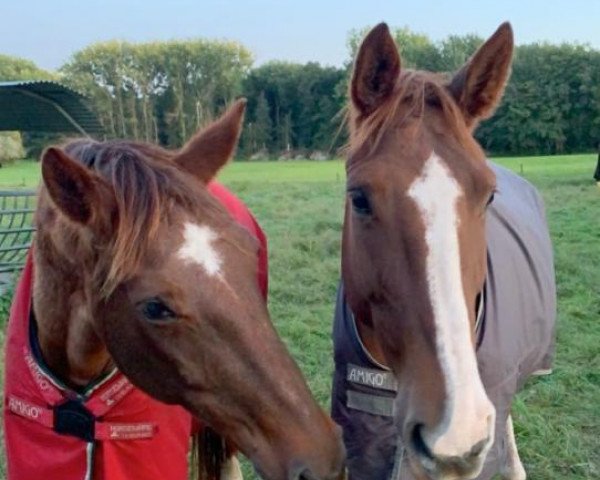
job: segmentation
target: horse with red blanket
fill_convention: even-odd
[[[333,478],[341,469],[343,450],[336,427],[315,402],[300,372],[274,330],[265,305],[267,285],[266,238],[246,206],[212,179],[233,153],[240,133],[245,101],[238,101],[218,120],[199,132],[180,151],[172,152],[150,144],[125,141],[97,142],[79,139],[61,148],[49,148],[42,157],[42,183],[35,218],[37,233],[12,306],[6,348],[5,425],[9,480],[40,478],[129,480],[134,478],[180,480],[188,479],[188,457],[195,418],[209,427],[198,433],[197,463],[203,478],[239,477],[227,459],[235,448],[247,455],[261,475],[269,479]]]

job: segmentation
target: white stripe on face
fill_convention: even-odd
[[[184,225],[183,234],[184,240],[177,253],[177,256],[184,261],[195,263],[201,266],[209,276],[220,276],[221,273],[222,259],[214,244],[218,237],[214,230],[205,225],[198,225],[187,221]]]
[[[408,191],[408,196],[416,203],[426,228],[425,238],[428,249],[426,261],[426,273],[436,332],[436,349],[446,388],[446,406],[442,422],[434,428],[424,428],[423,438],[435,456],[461,456],[466,454],[479,442],[493,435],[495,411],[486,395],[480,379],[471,337],[469,317],[463,291],[458,233],[459,218],[457,211],[457,202],[464,192],[441,158],[432,152],[419,177],[415,179]]]

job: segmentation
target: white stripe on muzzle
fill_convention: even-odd
[[[458,199],[464,195],[463,190],[441,158],[433,151],[425,164],[420,176],[414,180],[408,191],[408,196],[416,203],[426,229],[425,239],[428,250],[426,261],[426,273],[436,332],[436,351],[444,379],[446,394],[445,410],[441,422],[437,425],[425,425],[422,432],[423,439],[435,457],[464,456],[479,442],[493,437],[495,411],[485,392],[479,376],[474,349],[471,338],[469,317],[463,289],[458,232],[459,219],[457,209]]]

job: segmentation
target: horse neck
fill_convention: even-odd
[[[33,311],[37,325],[39,346],[44,360],[52,372],[68,385],[75,387],[83,386],[114,366],[105,346],[96,333],[93,325],[89,299],[92,290],[87,288],[81,265],[75,266],[66,259],[57,258],[56,252],[42,246],[36,241],[35,256],[35,274],[33,290]]]

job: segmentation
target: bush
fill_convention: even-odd
[[[19,159],[24,158],[25,154],[20,134],[17,132],[4,132],[0,134],[0,165]]]

